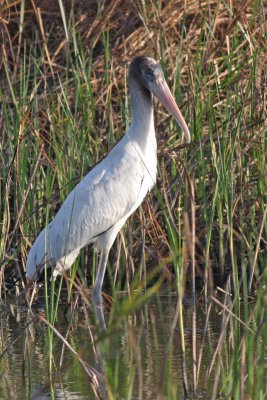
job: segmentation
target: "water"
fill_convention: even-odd
[[[118,399],[152,399],[185,398],[184,385],[186,380],[189,392],[193,387],[193,357],[192,302],[189,296],[184,299],[185,357],[183,358],[179,321],[174,332],[172,347],[168,345],[178,300],[176,296],[154,296],[149,302],[115,324],[107,338],[99,342],[98,350],[102,356],[102,362],[97,364],[90,333],[95,331],[91,311],[83,306],[73,313],[69,310],[66,314],[65,307],[60,307],[56,327],[64,337],[68,333],[67,340],[84,361],[99,370],[104,368],[106,379],[101,386],[102,394],[110,386]],[[39,322],[36,330],[32,324],[26,329],[27,307],[13,307],[13,313],[9,307],[0,311],[0,349],[1,353],[8,349],[0,361],[1,375],[0,399],[96,399],[88,377],[83,367],[67,348],[63,349],[62,341],[55,336],[53,342],[53,375],[49,376],[49,338],[47,325]],[[196,336],[197,360],[200,364],[196,399],[209,398],[214,381],[213,373],[209,376],[208,371],[216,346],[221,327],[221,319],[215,307],[213,307],[206,327],[207,309],[200,297],[197,302],[196,325]],[[63,365],[59,368],[61,357]],[[33,312],[41,312],[39,308]],[[199,355],[202,348],[202,357]]]

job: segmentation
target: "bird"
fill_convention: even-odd
[[[179,125],[185,136],[186,141],[190,143],[190,131],[172,95],[164,76],[163,70],[160,64],[151,57],[141,55],[134,58],[130,64],[128,76],[131,111],[131,122],[129,128],[120,141],[116,144],[102,161],[95,165],[70,193],[53,219],[39,234],[29,252],[26,264],[26,275],[29,280],[34,281],[45,266],[52,267],[54,276],[70,269],[79,254],[81,249],[92,243],[99,254],[99,258],[95,281],[92,293],[92,302],[101,320],[102,316],[102,287],[110,250],[118,233],[121,229],[130,215],[139,207],[146,195],[156,183],[157,169],[157,142],[154,122],[153,97],[157,98],[172,115]]]

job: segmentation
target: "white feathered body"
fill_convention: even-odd
[[[70,193],[54,218],[39,235],[31,249],[27,261],[27,276],[31,279],[43,268],[44,264],[57,266],[55,272],[70,268],[82,248],[93,241],[98,251],[111,248],[117,234],[127,219],[139,206],[147,193],[155,183],[157,164],[157,150],[153,119],[153,112],[152,110],[146,124],[132,124],[125,136],[120,141],[110,152],[105,159],[93,168]],[[145,132],[140,131],[142,125],[146,127]]]

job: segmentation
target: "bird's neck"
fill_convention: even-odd
[[[154,124],[153,105],[153,101],[152,94],[147,90],[142,87],[136,80],[132,80],[130,83],[131,115],[131,125],[128,132],[132,140],[136,141],[144,154],[148,151],[151,146],[156,147],[156,141]]]

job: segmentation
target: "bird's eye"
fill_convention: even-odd
[[[147,77],[151,79],[153,79],[154,74],[152,70],[148,69],[150,70],[147,70]]]

